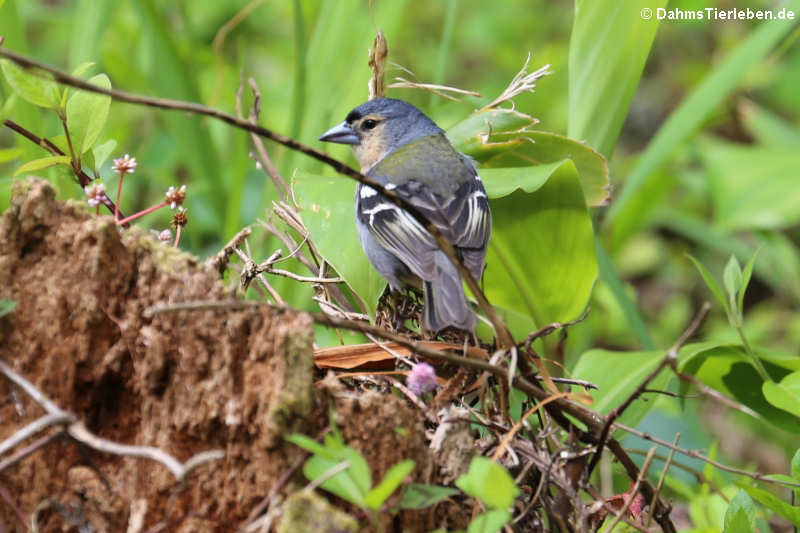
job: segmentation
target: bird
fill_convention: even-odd
[[[458,256],[477,282],[484,272],[492,220],[488,197],[473,159],[455,150],[439,126],[414,105],[398,99],[380,97],[369,100],[350,111],[343,122],[331,128],[319,137],[320,141],[350,145],[363,174],[400,196],[428,220],[454,248]],[[438,246],[433,236],[418,220],[370,186],[359,183],[355,197],[356,228],[366,256],[393,291],[400,291],[406,284],[423,289],[423,327],[430,332],[438,332],[450,326],[474,333],[478,319],[467,301],[458,269]]]

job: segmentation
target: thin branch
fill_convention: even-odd
[[[690,324],[660,362],[628,397],[625,401],[607,415],[605,423],[600,434],[598,448],[584,471],[583,482],[587,483],[594,468],[597,464],[601,456],[605,442],[614,423],[633,402],[640,397],[652,380],[656,378],[661,371],[668,366],[672,366],[678,358],[678,351],[686,341],[694,335],[706,317],[711,307],[709,303],[705,302]]]
[[[189,473],[201,464],[223,458],[225,454],[220,450],[215,450],[198,453],[191,457],[186,463],[182,463],[169,454],[157,448],[149,446],[136,446],[117,443],[97,436],[88,431],[80,420],[70,424],[66,430],[73,439],[98,451],[118,455],[150,459],[160,463],[168,469],[178,481],[183,481]],[[70,417],[76,421],[76,416],[61,409],[41,391],[21,375],[4,362],[0,360],[0,372],[25,392],[50,415],[62,417]],[[21,431],[28,429],[30,424]],[[54,425],[52,421],[48,425]]]
[[[648,508],[652,509],[655,507],[655,503],[662,488],[668,471],[673,459],[675,452],[672,448],[666,460],[657,484],[655,490],[655,492]],[[677,446],[681,436],[681,432],[677,432],[673,441],[673,445]],[[652,513],[648,513],[648,515],[645,526],[649,527],[652,517]],[[652,455],[654,449],[653,447],[649,453],[648,451],[648,456]]]
[[[337,172],[374,189],[386,199],[407,212],[429,232],[439,247],[456,267],[483,311],[492,323],[499,347],[506,348],[514,344],[513,337],[495,309],[491,305],[479,285],[459,257],[452,244],[446,239],[435,225],[431,222],[414,206],[394,190],[385,188],[382,184],[324,153],[283,135],[233,115],[196,103],[171,99],[148,97],[115,89],[100,87],[68,74],[46,64],[0,47],[0,56],[11,60],[24,68],[40,70],[52,74],[55,81],[79,89],[109,96],[118,101],[163,109],[187,112],[214,118],[236,127],[264,137],[315,159],[329,166]]]
[[[75,418],[72,414],[62,411],[53,413],[49,413],[37,419],[18,430],[2,442],[0,442],[0,455],[4,454],[29,438],[52,426],[59,425],[66,425],[76,422]]]
[[[660,445],[692,458],[700,460],[717,468],[724,471],[748,477],[755,480],[779,485],[783,486],[800,488],[800,482],[793,482],[775,479],[768,477],[769,475],[744,470],[729,466],[709,458],[694,450],[680,447],[662,439],[656,437],[647,432],[643,432],[620,423],[616,422],[614,427]]]
[[[235,254],[235,250],[252,232],[251,226],[246,226],[241,230],[216,254],[206,259],[205,264],[222,274],[227,267],[231,255]]]

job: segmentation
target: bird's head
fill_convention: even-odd
[[[435,123],[414,106],[401,100],[386,98],[375,98],[353,109],[347,116],[345,121],[324,133],[318,140],[351,145],[363,172],[366,172],[387,155],[401,146],[425,136],[444,133]]]

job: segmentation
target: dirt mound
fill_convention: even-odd
[[[204,309],[159,313],[147,318],[142,313],[154,304],[208,300],[229,301],[232,297],[220,281],[218,274],[183,252],[168,248],[136,229],[120,232],[112,218],[91,216],[83,206],[56,201],[53,189],[43,180],[31,179],[15,183],[12,204],[0,220],[0,298],[16,301],[16,310],[0,319],[0,357],[63,408],[75,414],[95,435],[121,443],[155,446],[183,461],[200,451],[221,449],[225,458],[198,466],[181,485],[163,465],[153,461],[98,452],[62,435],[0,473],[0,530],[25,532],[33,518],[41,531],[236,531],[278,483],[283,494],[306,483],[299,472],[285,482],[292,466],[301,461],[301,450],[284,442],[281,435],[296,431],[317,436],[327,425],[327,410],[332,398],[348,442],[366,454],[376,480],[400,459],[415,458],[417,479],[434,482],[420,417],[397,398],[376,394],[353,400],[340,397],[332,386],[313,387],[312,324],[308,315],[263,307]],[[43,409],[7,380],[0,378],[0,442],[43,414]],[[430,521],[406,514],[395,525],[398,531],[416,521],[421,529]]]

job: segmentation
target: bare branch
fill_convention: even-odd
[[[73,421],[66,429],[67,433],[75,440],[98,451],[118,455],[150,459],[160,463],[168,469],[178,481],[182,481],[198,466],[207,462],[223,458],[224,454],[220,449],[198,453],[190,458],[186,463],[182,463],[169,454],[157,448],[148,446],[136,446],[117,443],[97,436],[88,431],[81,421]],[[53,418],[44,417],[27,426],[21,430],[31,434],[31,426],[37,422],[41,425],[41,429],[51,426],[59,420],[62,424],[66,419],[77,420],[75,415],[61,409],[41,391],[21,375],[4,362],[0,360],[0,373],[22,389]]]

